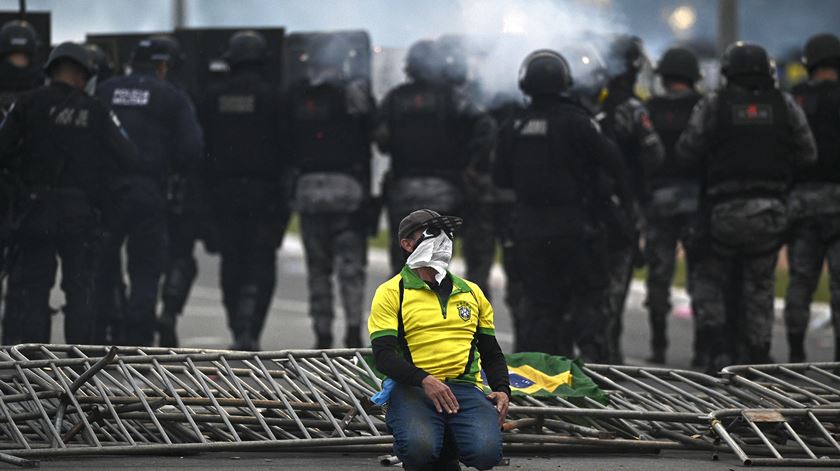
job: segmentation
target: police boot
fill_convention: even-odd
[[[840,337],[835,337],[835,352],[834,361],[836,362],[840,362]]]
[[[766,364],[771,362],[769,353],[770,349],[770,344],[768,343],[757,345],[751,345],[749,349],[749,362],[753,364]]]
[[[787,337],[789,349],[789,363],[800,363],[806,361],[806,356],[804,344],[805,338],[805,333],[788,333]]]
[[[728,341],[728,337],[725,326],[722,327],[710,328],[708,330],[709,361],[706,367],[706,373],[715,376],[721,369],[734,363],[733,358],[732,347]]]
[[[652,354],[646,360],[647,362],[657,364],[665,364],[666,360],[665,355],[667,347],[666,323],[665,323],[664,317],[652,319],[650,323],[651,327],[651,348]]]
[[[312,320],[314,324],[312,324],[314,332],[316,338],[315,349],[329,349],[333,347],[332,322],[332,317],[326,316],[314,316]]]
[[[708,329],[704,329],[700,327],[696,327],[694,330],[693,349],[693,355],[691,361],[691,368],[703,368],[708,365],[710,352],[708,346],[709,338]]]
[[[179,345],[176,326],[177,326],[177,313],[164,309],[157,322],[157,328],[159,336],[159,347],[177,348]]]
[[[254,313],[256,309],[256,287],[248,285],[242,287],[237,305],[235,316],[235,321],[233,326],[234,342],[231,349],[235,350],[250,351],[254,351],[259,348],[252,332]]]
[[[361,329],[359,325],[348,325],[346,330],[344,342],[347,348],[362,348]]]

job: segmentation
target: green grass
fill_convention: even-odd
[[[776,297],[784,298],[789,282],[789,272],[783,266],[776,269],[776,284],[775,289]],[[823,271],[814,296],[814,301],[819,302],[829,302],[830,298],[829,289],[829,281],[827,273]],[[678,259],[674,280],[674,286],[685,287],[686,281],[686,266],[683,259]],[[646,276],[646,269],[639,269],[634,273],[634,277],[640,280],[644,280]]]
[[[789,283],[789,274],[786,269],[779,267],[776,272],[776,286],[775,288],[777,297],[784,297]],[[829,302],[830,298],[827,273],[824,271],[821,277],[814,296],[814,301],[821,302]],[[677,262],[676,270],[674,280],[674,286],[680,287],[684,288],[686,283],[686,268],[684,260],[681,257]],[[369,239],[370,248],[387,249],[389,241],[387,231],[382,230],[374,237]],[[295,214],[290,221],[288,230],[292,233],[299,233],[299,219]],[[635,270],[634,277],[640,280],[644,280],[646,276],[646,269]],[[501,263],[501,247],[497,245],[496,254],[496,259],[497,263]],[[456,244],[455,251],[456,255],[461,253],[460,244],[460,240],[456,238]]]

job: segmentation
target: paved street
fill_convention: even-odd
[[[180,457],[124,457],[80,458],[41,463],[43,469],[120,469],[124,471],[139,469],[260,469],[279,468],[297,470],[366,470],[381,469],[375,455],[310,454],[258,453],[245,454],[219,453]],[[299,240],[295,237],[288,237],[278,260],[278,284],[272,308],[262,340],[263,349],[269,350],[312,347],[314,340],[307,315],[305,268]],[[733,455],[722,455],[722,461],[712,461],[708,453],[667,451],[657,455],[613,455],[609,454],[573,455],[560,455],[552,457],[512,457],[510,467],[498,469],[527,470],[596,470],[619,469],[671,470],[675,469],[712,471],[738,468],[739,464]],[[205,255],[199,248],[200,275],[178,329],[184,347],[227,347],[230,342],[218,289],[218,257]],[[642,307],[644,295],[637,283],[628,304],[624,345],[629,362],[637,362],[647,354],[648,338],[646,314]],[[672,347],[669,353],[669,366],[685,369],[689,365],[691,338],[691,320],[685,316],[685,297],[678,292],[675,296],[676,312],[682,314],[671,317],[670,328]],[[809,353],[814,361],[829,361],[833,350],[830,327],[826,325],[810,333]],[[370,257],[367,297],[369,301],[377,284],[386,279],[388,270],[385,255],[382,251],[373,250]],[[509,350],[511,346],[511,325],[508,311],[503,302],[495,302],[497,331],[503,349]],[[779,360],[787,357],[783,327],[776,321],[773,353]],[[492,280],[493,298],[502,299],[503,278],[497,267]],[[60,314],[54,322],[54,341],[62,342]],[[334,331],[337,339],[343,338],[343,323],[340,310]],[[56,291],[52,305],[61,305],[61,296]],[[462,273],[462,266],[456,263],[454,271]]]

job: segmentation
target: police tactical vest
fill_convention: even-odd
[[[772,182],[785,183],[790,181],[792,170],[788,160],[792,149],[793,132],[789,124],[788,112],[782,93],[773,89],[757,92],[734,92],[730,90],[722,90],[718,96],[717,123],[716,138],[712,145],[707,167],[706,184],[709,189],[723,183],[748,185],[753,182]]]
[[[515,138],[512,155],[517,168],[514,174],[514,187],[518,202],[530,207],[563,207],[571,209],[583,210],[593,187],[595,178],[592,169],[570,140],[569,132],[559,128],[565,120],[558,119],[564,114],[580,114],[584,120],[590,118],[572,105],[560,104],[546,110],[537,110],[529,109],[514,121]]]
[[[451,179],[457,178],[461,167],[462,156],[458,156],[454,126],[450,125],[452,104],[452,99],[449,90],[443,87],[414,83],[395,90],[392,97],[389,124],[393,173],[396,178],[433,176]]]
[[[320,172],[341,172],[355,175],[359,169],[354,168],[355,164],[365,160],[369,152],[367,133],[359,119],[348,114],[345,89],[341,85],[323,84],[318,86],[306,88],[295,94],[293,99],[294,143],[296,158],[303,173]]]
[[[817,144],[818,154],[818,160],[816,164],[802,169],[797,169],[795,178],[797,182],[825,182],[840,183],[840,83],[827,81],[816,83],[807,83],[799,85],[793,90],[796,99],[806,114],[808,122]]]
[[[676,180],[696,179],[700,176],[699,167],[691,168],[679,166],[677,162],[675,149],[677,141],[687,125],[694,107],[702,95],[693,92],[677,97],[655,97],[646,103],[653,125],[663,144],[666,152],[665,161],[649,178],[653,188],[666,185]]]

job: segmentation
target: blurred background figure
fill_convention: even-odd
[[[87,50],[80,44],[65,42],[53,50],[45,67],[50,84],[22,94],[0,127],[0,162],[20,157],[18,172],[21,180],[23,196],[16,210],[20,222],[13,241],[17,255],[9,280],[8,304],[3,320],[3,344],[8,345],[32,342],[49,343],[51,331],[50,291],[55,281],[57,262],[61,261],[61,287],[66,297],[64,335],[65,341],[74,344],[90,344],[94,342],[95,313],[93,303],[95,270],[101,232],[100,209],[111,196],[109,183],[116,174],[135,167],[138,163],[136,150],[107,107],[83,91],[96,74],[96,67]]]
[[[618,146],[628,171],[636,217],[622,217],[628,213],[613,213],[621,216],[612,218],[607,223],[610,271],[608,340],[610,345],[609,363],[620,364],[624,362],[621,342],[624,309],[634,267],[644,263],[640,247],[644,222],[641,217],[641,210],[649,199],[649,176],[664,160],[664,148],[654,128],[646,107],[636,95],[634,90],[638,76],[646,60],[640,38],[633,36],[619,36],[610,42],[606,55],[607,72],[609,79],[599,118],[604,134]]]
[[[159,284],[167,256],[166,185],[172,169],[182,172],[200,163],[203,148],[202,133],[192,104],[186,94],[165,80],[170,68],[171,50],[164,41],[157,39],[140,40],[134,50],[130,75],[115,77],[98,87],[97,96],[113,108],[140,153],[140,163],[123,177],[119,183],[122,187],[119,196],[110,201],[105,213],[108,232],[98,284],[101,321],[107,323],[113,312],[110,303],[122,277],[122,265],[119,261],[123,244],[127,247],[128,295],[122,325],[111,322],[112,329],[102,341],[106,343],[152,346],[154,339]]]
[[[41,64],[35,61],[35,55],[39,45],[38,35],[34,28],[28,22],[21,20],[14,20],[4,24],[0,29],[0,107],[5,115],[19,93],[39,87],[44,82],[44,77]]]
[[[276,85],[269,82],[264,73],[268,52],[265,38],[255,31],[240,31],[231,36],[224,57],[230,68],[230,75],[208,89],[201,102],[200,117],[205,129],[211,179],[213,183],[215,207],[218,214],[220,238],[222,298],[233,339],[232,348],[238,350],[259,350],[261,335],[276,283],[276,251],[281,244],[289,218],[288,191],[284,186],[284,176],[290,169],[290,156],[283,146],[281,94]]]
[[[816,142],[818,158],[815,166],[795,170],[794,185],[789,202],[789,208],[794,220],[792,234],[788,243],[788,256],[790,271],[790,283],[785,301],[785,318],[790,362],[806,361],[805,338],[810,318],[811,301],[827,258],[830,276],[831,311],[834,328],[835,346],[834,361],[840,361],[840,131],[840,83],[837,78],[840,73],[840,40],[833,34],[817,34],[805,43],[803,62],[808,71],[809,80],[794,87],[792,93],[805,112]]]
[[[218,234],[213,215],[213,209],[208,192],[207,176],[208,164],[205,159],[203,162],[180,170],[173,168],[168,176],[166,193],[167,203],[168,250],[161,288],[162,307],[157,324],[159,347],[177,347],[179,343],[176,329],[178,317],[182,314],[198,272],[198,266],[194,251],[197,241],[203,240],[205,249],[211,254],[217,250]],[[160,41],[169,53],[169,71],[165,79],[183,91],[187,91],[183,83],[177,79],[184,65],[186,57],[178,39],[168,35],[156,35],[151,38]],[[209,146],[210,138],[206,137],[205,143]]]
[[[645,303],[648,308],[651,337],[651,354],[647,361],[659,364],[665,363],[668,344],[667,321],[672,309],[671,300],[671,290],[677,259],[678,242],[686,249],[686,257],[689,291],[691,287],[691,274],[692,264],[690,244],[686,244],[688,233],[697,215],[700,186],[699,167],[683,168],[676,162],[675,143],[686,127],[693,108],[701,96],[694,86],[701,77],[697,57],[686,48],[673,48],[666,51],[657,66],[656,71],[665,89],[664,95],[654,97],[646,103],[654,129],[660,137],[665,149],[664,163],[649,174],[650,196],[644,209],[646,219],[645,248],[647,298]],[[699,366],[702,355],[697,353],[703,342],[701,338],[695,337],[695,366]]]
[[[435,41],[423,40],[412,45],[408,52],[405,69],[409,81],[390,91],[382,101],[376,123],[375,138],[380,150],[390,156],[391,168],[385,187],[385,194],[391,238],[390,248],[391,266],[393,273],[399,272],[405,260],[394,235],[401,219],[416,209],[427,208],[446,214],[459,213],[468,221],[471,215],[459,211],[465,200],[463,179],[470,166],[482,160],[491,150],[495,141],[495,124],[491,116],[480,108],[445,78],[445,56]]]
[[[707,333],[711,355],[707,371],[713,373],[734,362],[768,363],[772,335],[775,270],[778,254],[789,221],[785,205],[794,168],[816,162],[816,147],[804,114],[791,95],[776,89],[766,51],[758,45],[738,42],[728,47],[721,60],[721,72],[727,78],[725,86],[701,99],[695,107],[686,129],[677,142],[677,154],[680,162],[687,166],[701,164],[703,171],[703,193],[700,199],[707,230],[702,252],[697,256],[692,294],[699,327]]]
[[[585,109],[564,95],[572,84],[571,71],[564,57],[552,50],[537,50],[525,59],[520,74],[520,89],[532,99],[528,107],[506,123],[500,134],[494,178],[497,186],[513,189],[516,197],[516,223],[514,227],[517,254],[528,309],[520,311],[523,317],[518,323],[517,348],[524,351],[536,351],[573,357],[577,346],[585,361],[602,362],[608,360],[607,317],[603,305],[609,280],[606,236],[596,206],[599,174],[605,174],[619,182],[627,182],[623,164],[616,150],[602,134],[598,125]],[[626,205],[630,202],[628,184],[620,192]]]
[[[346,76],[343,72],[349,51],[337,37],[325,35],[316,38],[308,58],[309,78],[292,87],[287,94],[289,130],[289,145],[298,175],[293,205],[299,214],[307,268],[307,280],[309,291],[309,310],[316,338],[315,348],[331,348],[333,344],[332,326],[335,315],[332,276],[336,273],[346,326],[344,345],[353,348],[362,346],[362,319],[367,261],[367,237],[370,230],[366,206],[370,204],[371,155],[371,132],[375,106],[368,81]]]

